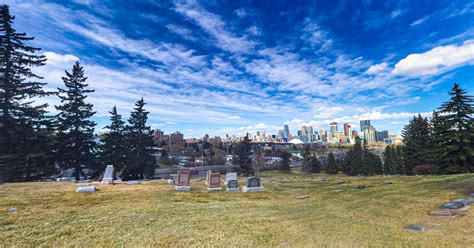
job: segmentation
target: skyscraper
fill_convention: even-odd
[[[349,137],[350,135],[350,131],[351,125],[349,123],[345,123],[344,126],[344,136]]]
[[[286,142],[288,142],[289,136],[290,136],[289,129],[288,125],[284,125],[283,141]]]
[[[364,132],[364,129],[366,129],[366,127],[371,126],[370,120],[361,120],[360,123],[361,132]]]
[[[337,132],[337,122],[333,122],[331,123],[330,124],[330,132],[333,137],[335,137]]]

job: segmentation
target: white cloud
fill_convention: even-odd
[[[459,46],[453,45],[435,47],[429,51],[421,54],[411,54],[397,63],[392,71],[392,74],[399,75],[412,76],[416,77],[421,76],[439,74],[448,70],[467,64],[472,64],[474,61],[474,41],[472,40]]]
[[[74,55],[70,54],[67,54],[63,55],[52,52],[44,52],[43,55],[47,58],[47,62],[45,62],[49,65],[56,66],[63,65],[71,66],[73,62],[79,61],[79,58]]]
[[[426,17],[417,20],[411,23],[410,26],[415,26],[419,25],[423,23],[430,18],[428,17],[430,16],[424,16]]]
[[[372,75],[377,74],[386,70],[388,66],[389,65],[385,62],[382,63],[373,65],[369,67],[365,74]]]

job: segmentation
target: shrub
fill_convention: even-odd
[[[437,166],[433,164],[422,164],[424,165],[419,165],[414,167],[412,170],[413,175],[427,175],[436,173],[438,170],[438,166]]]

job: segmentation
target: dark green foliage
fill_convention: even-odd
[[[336,161],[334,155],[331,150],[328,156],[328,159],[326,167],[325,172],[329,174],[337,174],[337,170],[338,170]]]
[[[414,116],[412,120],[410,120],[409,124],[405,126],[402,132],[402,136],[404,140],[403,153],[405,170],[404,173],[411,174],[413,168],[418,165],[426,164],[429,162],[431,147],[430,124],[426,118],[424,118],[420,115]]]
[[[363,150],[360,137],[356,137],[355,139],[355,143],[351,150],[347,152],[344,161],[345,174],[353,176],[360,175],[364,175],[363,156]]]
[[[395,145],[391,145],[386,147],[383,155],[384,157],[384,169],[383,173],[392,175],[399,174],[403,174],[404,172],[403,164],[403,160],[401,152],[402,148],[403,147]]]
[[[56,149],[56,160],[62,169],[74,168],[74,177],[78,181],[83,174],[82,170],[84,166],[90,169],[97,170],[95,167],[95,152],[96,144],[94,140],[94,128],[96,124],[89,119],[97,112],[92,110],[93,105],[85,102],[88,93],[95,91],[87,88],[88,84],[85,83],[87,79],[84,75],[84,71],[79,62],[77,62],[73,65],[72,72],[65,71],[67,77],[61,77],[65,85],[65,89],[59,88],[59,96],[62,105],[55,106],[59,113],[57,114],[58,124],[58,129]]]
[[[313,173],[320,173],[321,169],[321,165],[316,155],[312,155],[309,160],[309,164],[310,172]]]
[[[238,166],[239,164],[239,173],[245,176],[253,175],[252,163],[251,154],[251,144],[248,135],[246,135],[243,140],[239,142],[233,150],[234,150],[234,154],[235,156],[234,161]]]
[[[128,150],[126,141],[124,133],[124,121],[122,121],[122,117],[118,113],[115,105],[110,113],[111,115],[110,119],[111,123],[104,128],[109,130],[108,132],[102,135],[101,142],[99,147],[100,153],[99,151],[100,171],[104,171],[107,165],[113,165],[116,172],[120,173],[126,165],[127,160],[126,155]]]
[[[312,157],[312,156],[309,150],[309,146],[308,148],[307,146],[303,153],[302,171],[306,172],[310,171],[310,165]]]
[[[439,114],[434,115],[433,122],[433,130],[434,142],[436,146],[437,155],[436,159],[442,173],[457,173],[474,172],[474,104],[474,100],[472,96],[468,95],[464,89],[460,88],[458,84],[454,84],[449,94],[451,98],[448,102],[443,103],[439,110]]]
[[[35,105],[34,97],[43,97],[51,94],[41,89],[45,84],[37,81],[43,78],[32,72],[31,68],[44,65],[46,60],[43,55],[34,55],[41,49],[28,46],[24,43],[34,39],[25,34],[16,32],[13,26],[14,17],[10,15],[8,6],[3,4],[0,8],[0,135],[0,181],[24,181],[41,178],[52,174],[55,170],[51,152],[52,127],[50,118],[45,115],[47,104]]]
[[[281,164],[280,171],[287,173],[291,171],[290,163],[290,159],[292,155],[287,151],[283,151],[281,155],[282,159]]]
[[[149,113],[144,108],[145,103],[142,97],[141,99],[136,102],[134,110],[131,114],[125,129],[126,142],[128,151],[126,155],[126,163],[122,173],[124,180],[151,178],[153,175],[156,167],[156,163],[155,159],[152,155],[153,137],[154,132],[151,127],[146,125]]]

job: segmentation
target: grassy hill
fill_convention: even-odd
[[[99,192],[75,194],[75,184],[53,182],[4,184],[0,186],[0,246],[31,246],[35,245],[76,246],[130,246],[234,246],[344,246],[422,246],[426,247],[441,246],[474,246],[474,211],[470,208],[465,216],[460,218],[442,217],[430,217],[427,213],[447,201],[462,197],[474,190],[474,174],[421,177],[384,177],[358,178],[339,176],[281,174],[273,171],[262,174],[262,183],[267,192],[259,193],[205,193],[204,179],[193,179],[191,183],[193,193],[177,193],[173,186],[163,181],[152,181],[137,185],[120,184],[112,186],[98,186]],[[427,226],[427,230],[420,232],[406,230],[402,227],[411,224]],[[359,185],[369,185],[374,187],[355,191],[348,190]],[[335,183],[348,180],[352,181],[346,187]],[[310,196],[305,199],[295,199],[303,195]],[[240,186],[244,185],[244,178],[240,178]],[[387,179],[394,184],[383,184]],[[16,212],[8,211],[11,207],[16,208]],[[335,194],[336,189],[346,190]]]

